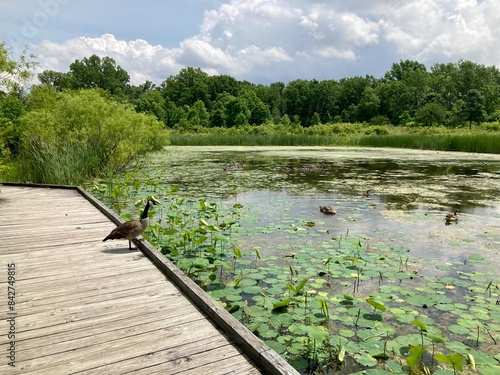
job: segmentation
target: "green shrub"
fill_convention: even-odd
[[[389,134],[389,130],[387,126],[369,126],[365,131],[365,135],[374,135],[372,134],[379,135],[385,135]]]
[[[119,170],[125,167],[137,156],[152,150],[156,150],[166,143],[165,135],[162,131],[163,125],[152,116],[136,113],[131,107],[118,103],[100,90],[84,90],[76,92],[48,94],[58,96],[56,101],[44,100],[21,118],[22,127],[21,148],[19,159],[22,179],[29,182],[63,184],[79,184],[88,177]]]
[[[374,117],[369,121],[371,125],[386,125],[390,124],[390,120],[385,116],[384,116],[379,115]]]
[[[498,122],[492,122],[482,123],[481,126],[484,130],[491,131],[500,131],[500,122],[496,121]]]

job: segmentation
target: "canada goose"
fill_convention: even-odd
[[[121,239],[127,239],[129,242],[129,250],[132,250],[131,244],[131,240],[134,239],[144,232],[149,224],[148,212],[151,205],[155,205],[159,203],[154,197],[148,198],[148,200],[141,216],[139,220],[132,220],[125,222],[121,224],[111,231],[109,235],[103,239],[103,242],[108,240]]]
[[[365,190],[367,191],[359,192],[358,195],[368,197],[370,194],[370,190]]]
[[[458,222],[459,219],[457,215],[458,210],[455,210],[454,213],[448,213],[445,218],[445,220],[447,223],[454,222]]]
[[[320,206],[320,212],[327,214],[332,214],[332,215],[337,213],[335,209],[336,208],[334,208],[330,206]]]

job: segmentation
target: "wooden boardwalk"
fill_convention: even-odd
[[[128,241],[101,241],[120,219],[79,188],[56,188],[4,185],[0,187],[0,374],[262,374],[298,374],[295,370],[261,342],[147,242],[138,243],[141,251],[128,251]]]

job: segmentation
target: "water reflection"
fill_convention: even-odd
[[[281,232],[285,243],[283,230],[291,225],[299,226],[304,220],[317,223],[313,228],[305,228],[312,235],[299,240],[318,244],[348,231],[365,234],[374,247],[380,241],[409,245],[413,256],[429,258],[441,262],[454,261],[463,262],[473,252],[484,254],[498,264],[500,243],[500,156],[400,150],[349,150],[340,152],[335,149],[308,150],[286,149],[263,150],[258,148],[222,149],[188,148],[182,152],[158,155],[155,167],[167,165],[166,183],[178,185],[183,191],[195,196],[224,199],[232,203],[236,201],[244,205],[242,228],[262,228],[260,236],[251,236],[252,245],[262,245],[264,254],[278,252],[277,246],[269,247],[270,242],[265,233],[274,233],[272,243],[276,245]],[[445,226],[445,214],[456,209],[460,212],[460,222],[455,225]],[[325,205],[333,205],[337,211],[337,216],[326,218],[317,208]],[[369,189],[373,193],[368,197],[360,197],[357,193]],[[227,166],[242,162],[242,167],[228,169]]]

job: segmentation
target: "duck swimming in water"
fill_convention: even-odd
[[[320,206],[320,212],[327,214],[329,214],[333,215],[337,213],[335,209],[331,206]]]
[[[445,217],[445,219],[446,223],[457,222],[458,222],[459,219],[457,215],[458,210],[456,210],[452,213],[448,213]]]

